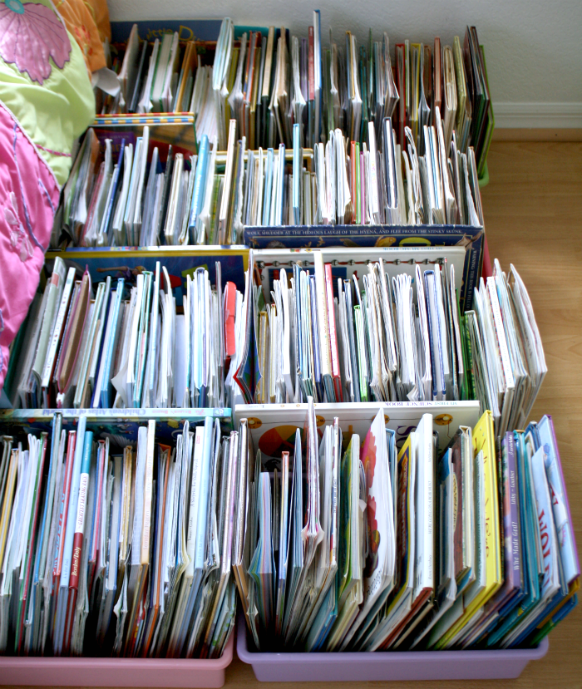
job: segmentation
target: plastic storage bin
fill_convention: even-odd
[[[519,676],[529,661],[541,658],[546,654],[549,646],[547,638],[535,649],[468,651],[439,651],[304,653],[258,652],[248,635],[243,615],[238,620],[237,641],[237,654],[242,661],[252,666],[257,680],[272,682],[304,682],[322,681],[353,682],[400,680],[455,680],[515,678]],[[439,447],[444,449],[460,426],[475,426],[479,418],[479,402],[475,401],[408,402],[376,402],[353,404],[315,404],[315,411],[318,427],[330,424],[336,416],[344,435],[356,433],[363,437],[380,408],[384,412],[386,427],[395,431],[397,440],[404,437],[416,427],[424,413],[432,413],[435,431],[439,434]],[[276,463],[282,449],[289,449],[289,438],[293,438],[296,429],[304,426],[307,410],[307,404],[269,404],[265,405],[236,405],[234,411],[235,428],[243,417],[248,419],[249,434],[255,450],[261,450],[263,466],[270,467],[271,462]]]
[[[243,662],[251,665],[257,680],[267,682],[345,682],[421,680],[462,680],[516,678],[520,675],[530,661],[542,658],[548,651],[549,643],[546,637],[538,648],[513,650],[461,651],[378,652],[374,653],[359,652],[319,653],[256,653],[252,640],[248,638],[244,619],[241,615],[238,620],[237,639],[237,655]]]
[[[102,687],[152,687],[219,688],[225,684],[225,669],[232,662],[234,647],[234,630],[221,657],[217,659],[71,657],[0,656],[0,685]],[[168,442],[179,427],[186,420],[195,425],[202,423],[207,415],[220,419],[226,433],[231,427],[231,409],[127,409],[121,410],[61,409],[64,428],[73,428],[81,414],[87,417],[87,428],[98,432],[137,438],[137,428],[151,419],[156,419],[156,439]],[[55,410],[7,410],[0,412],[0,435],[22,425],[22,430],[36,433],[50,429]]]
[[[0,685],[53,686],[147,687],[216,688],[222,687],[225,682],[225,669],[232,662],[234,645],[234,632],[228,641],[221,659],[186,659],[118,658],[58,657],[0,657]]]

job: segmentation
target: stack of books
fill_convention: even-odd
[[[243,295],[232,281],[222,282],[221,262],[214,265],[215,284],[212,286],[207,268],[191,268],[184,281],[184,291],[176,289],[166,266],[156,261],[154,271],[140,270],[112,280],[111,275],[94,286],[87,267],[80,276],[73,265],[67,269],[62,258],[56,257],[52,275],[43,293],[36,295],[16,342],[5,393],[9,405],[32,409],[79,408],[198,408],[231,406],[228,378],[238,371],[236,353],[242,350]]]

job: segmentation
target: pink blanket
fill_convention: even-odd
[[[0,391],[3,385],[8,363],[8,349],[25,317],[38,285],[40,272],[44,262],[44,253],[48,245],[52,228],[54,213],[59,201],[59,189],[52,172],[7,109],[0,102]]]

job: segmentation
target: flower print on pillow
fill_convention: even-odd
[[[50,8],[43,5],[30,2],[23,3],[18,0],[5,0],[0,6],[0,55],[7,64],[15,64],[19,71],[28,73],[30,79],[42,85],[52,72],[51,57],[58,68],[62,69],[70,57],[71,46],[68,34],[61,20]]]
[[[4,213],[5,219],[8,224],[10,233],[10,244],[12,249],[19,252],[20,260],[23,262],[32,256],[33,250],[32,246],[24,228],[19,218],[18,203],[15,193],[11,190],[10,195],[10,205],[4,206]]]

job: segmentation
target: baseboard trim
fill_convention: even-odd
[[[497,102],[493,101],[496,129],[518,128],[523,129],[569,129],[582,128],[582,103],[573,102],[569,103],[537,103],[533,102],[517,103]]]

